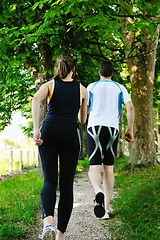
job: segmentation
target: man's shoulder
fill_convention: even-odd
[[[96,81],[91,83],[87,86],[87,89],[89,90],[98,82]]]
[[[121,90],[122,92],[125,88],[126,89],[124,85],[118,82],[113,80],[112,82],[118,86]]]

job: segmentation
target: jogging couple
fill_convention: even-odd
[[[44,184],[41,193],[41,204],[43,223],[43,230],[39,238],[44,240],[48,239],[53,240],[64,240],[66,231],[73,207],[73,184],[75,172],[78,161],[81,143],[79,128],[79,122],[83,125],[86,121],[89,107],[89,115],[87,128],[88,136],[88,153],[90,165],[88,176],[95,192],[95,199],[94,214],[99,218],[109,219],[110,203],[113,191],[114,183],[114,162],[118,141],[118,126],[122,102],[126,107],[128,124],[125,139],[130,143],[133,139],[134,108],[130,97],[125,87],[111,79],[113,72],[113,67],[111,61],[102,61],[99,68],[99,72],[100,80],[88,85],[87,89],[81,84],[74,80],[75,72],[75,59],[68,54],[63,54],[58,57],[55,67],[55,76],[48,82],[43,84],[33,97],[32,104],[32,113],[34,129],[34,140],[38,148],[41,160],[44,178]],[[46,98],[48,99],[48,112],[41,126],[39,122],[40,108],[41,101]],[[57,229],[55,232],[54,223],[54,215],[56,200],[56,191],[58,185],[60,193],[58,205],[58,216]],[[102,178],[103,171],[103,186],[101,186]]]

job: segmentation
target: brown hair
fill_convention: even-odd
[[[67,53],[68,54],[61,54],[58,58],[55,65],[55,76],[61,78],[59,79],[63,79],[67,77],[67,76],[70,72],[75,66],[75,61],[71,55]]]
[[[113,66],[111,62],[107,60],[103,60],[100,64],[99,69],[99,74],[104,77],[111,77],[113,73]]]

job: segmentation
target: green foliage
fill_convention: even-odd
[[[127,158],[122,159],[117,159],[115,166],[115,190],[118,194],[118,197],[113,200],[113,206],[115,210],[114,222],[110,222],[110,226],[113,232],[113,235],[118,239],[131,240],[143,239],[147,240],[152,239],[154,240],[159,239],[160,234],[159,229],[160,223],[159,218],[160,212],[159,208],[160,200],[160,177],[159,173],[160,169],[160,165],[156,165],[145,169],[137,169],[133,171],[125,170],[125,167],[127,162]]]
[[[23,132],[28,138],[32,138],[33,136],[33,124],[32,119],[28,118],[28,124],[24,126],[24,124],[21,128]]]
[[[20,146],[18,145],[19,144],[9,139],[4,139],[3,141],[5,145],[9,146],[7,147],[20,148]]]
[[[88,157],[86,157],[83,159],[78,161],[78,164],[76,170],[78,172],[80,172],[89,167],[89,162]]]
[[[24,68],[24,67],[17,66],[17,67],[8,66],[7,68],[2,67],[4,68],[1,70],[0,87],[0,93],[1,91],[0,100],[0,130],[3,130],[5,126],[9,124],[11,122],[11,118],[12,112],[17,110],[19,109],[23,109],[31,99],[31,96],[33,96],[33,80],[31,80],[30,76]],[[11,60],[11,64],[13,63]]]
[[[8,156],[3,156],[0,161],[0,175],[3,175],[8,174],[9,170],[9,160]]]
[[[48,72],[49,77],[53,76],[53,64],[58,55],[65,50],[69,51],[75,56],[77,63],[78,80],[82,82],[86,87],[89,83],[98,78],[98,68],[99,62],[103,59],[109,59],[114,63],[115,69],[115,79],[121,82],[125,79],[128,83],[129,79],[122,77],[120,73],[124,70],[125,60],[124,51],[125,47],[122,38],[122,34],[121,19],[131,17],[134,21],[127,27],[132,30],[138,40],[145,41],[146,33],[154,34],[155,29],[155,25],[159,23],[159,1],[155,0],[151,3],[145,0],[127,1],[113,1],[109,0],[105,1],[100,0],[96,1],[90,0],[78,0],[74,1],[70,0],[65,1],[61,0],[54,1],[50,0],[44,0],[38,1],[32,0],[23,2],[19,0],[15,2],[11,1],[1,0],[0,35],[0,93],[0,130],[10,123],[12,110],[23,109],[27,116],[29,112],[27,105],[29,103],[34,92],[34,79],[45,72]],[[130,56],[135,56],[137,53],[133,47]],[[46,57],[43,50],[45,50],[49,51]],[[159,72],[159,67],[156,71]]]

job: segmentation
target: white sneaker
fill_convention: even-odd
[[[104,216],[100,218],[102,219],[105,220],[107,219],[110,219],[109,212],[110,211],[106,210]]]
[[[52,225],[48,225],[44,227],[46,228],[43,229],[43,231],[41,235],[39,235],[39,239],[46,240],[55,240],[55,230]]]

